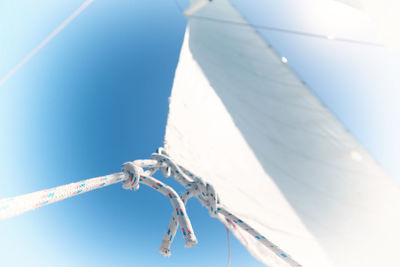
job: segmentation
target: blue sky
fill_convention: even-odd
[[[186,22],[173,1],[109,1],[97,0],[80,15],[0,88],[0,197],[17,195],[119,171],[121,164],[130,160],[149,157],[150,153],[162,144],[168,109],[168,100],[185,28]],[[170,204],[163,196],[143,186],[136,192],[124,191],[118,184],[30,212],[15,218],[0,222],[0,258],[3,266],[188,266],[224,266],[226,262],[226,235],[224,227],[216,220],[209,217],[207,210],[194,200],[189,203],[188,211],[199,240],[198,247],[185,250],[181,236],[177,236],[172,248],[172,257],[168,259],[158,254],[157,250],[171,214]],[[309,84],[311,88],[390,174],[400,181],[400,169],[396,161],[400,156],[400,144],[397,138],[400,134],[399,107],[396,102],[400,96],[399,55],[382,48],[354,45],[270,32],[260,31],[280,53],[289,59],[289,65]],[[57,1],[37,0],[0,1],[0,76],[1,78],[80,5],[84,0]],[[311,22],[322,17],[310,0],[304,0],[302,5],[293,0],[280,1],[258,0],[246,5],[244,0],[233,0],[252,23],[317,32],[328,29],[334,33],[361,39],[370,37],[373,30],[362,15],[346,9],[339,4],[332,4],[331,12],[322,26]],[[236,240],[232,238],[232,266],[262,266]],[[178,1],[183,7],[187,1]],[[169,184],[179,187],[169,179]]]
[[[185,28],[186,21],[180,14],[173,1],[96,1],[91,5],[0,88],[0,163],[0,197],[16,195],[119,171],[123,162],[147,157],[162,144],[168,109],[168,100]],[[124,191],[119,184],[1,222],[0,233],[1,266],[188,266],[224,266],[227,259],[226,233],[224,227],[216,220],[209,217],[208,212],[195,200],[190,202],[188,210],[200,244],[195,249],[185,249],[182,238],[178,235],[173,245],[171,258],[165,258],[157,252],[172,211],[168,199],[143,185],[138,192]],[[0,2],[0,22],[2,35],[0,45],[0,76],[2,77],[80,5],[84,1],[32,1]],[[232,243],[232,266],[262,266],[233,238]]]

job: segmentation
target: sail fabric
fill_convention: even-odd
[[[397,185],[285,63],[247,22],[228,0],[214,0],[189,19],[171,94],[167,127],[165,137],[165,148],[174,160],[213,185],[223,206],[281,248],[303,266],[400,266],[400,259],[397,255],[397,244],[400,239],[400,191]],[[253,237],[236,227],[232,231],[253,256],[269,266],[288,266]],[[221,217],[222,223],[228,223]]]
[[[398,15],[400,11],[400,1],[396,0],[378,0],[380,1],[372,0],[335,0],[343,3],[361,10],[369,14],[371,18],[376,26],[379,36],[381,40],[386,46],[396,50],[396,51],[400,51],[400,16]]]

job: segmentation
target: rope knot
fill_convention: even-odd
[[[139,189],[141,177],[143,175],[144,171],[142,167],[140,167],[133,162],[127,162],[123,164],[122,170],[125,176],[125,180],[122,185],[124,189],[130,189],[135,191]]]
[[[198,196],[204,206],[206,206],[209,210],[209,212],[212,217],[216,217],[217,215],[217,211],[219,203],[219,198],[217,194],[216,193],[215,189],[211,184],[207,183],[200,177],[198,177],[194,176],[194,190],[197,191]]]
[[[176,180],[180,182],[189,190],[194,192],[199,198],[202,204],[208,208],[211,216],[216,217],[219,203],[219,199],[214,188],[211,184],[207,183],[200,177],[195,175],[191,172],[171,159],[168,153],[163,148],[159,148],[156,153],[151,154],[152,159],[157,160],[163,168],[168,168]]]
[[[165,149],[161,148],[158,148],[156,153],[154,153],[151,155],[152,159],[157,161],[160,167],[159,168],[163,174],[165,178],[169,178],[171,175],[171,168],[168,163],[169,163],[169,156]]]

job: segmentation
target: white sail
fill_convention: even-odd
[[[386,46],[400,51],[400,18],[399,14],[400,10],[400,1],[396,0],[335,0],[343,3],[348,5],[359,9],[368,13],[375,24],[378,31],[379,36],[381,40]]]
[[[400,266],[400,259],[397,255],[397,242],[400,238],[400,189],[365,150],[284,63],[284,59],[280,58],[227,0],[215,0],[198,12],[189,21],[176,73],[170,101],[170,108],[165,139],[165,148],[175,160],[213,185],[220,196],[221,204],[287,252],[303,266]],[[287,266],[253,237],[236,227],[234,234],[255,257],[269,266]],[[217,20],[236,21],[232,24]]]

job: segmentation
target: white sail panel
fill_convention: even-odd
[[[190,19],[182,49],[170,100],[170,108],[164,146],[175,160],[213,185],[220,196],[222,205],[290,254],[296,261],[305,266],[400,266],[400,261],[396,254],[396,243],[400,238],[400,192],[397,186],[337,120],[290,70],[252,27],[241,25],[247,23],[233,6],[226,0],[215,0]],[[270,266],[287,266],[283,262],[251,236],[237,228],[233,233],[249,250],[257,258]],[[238,22],[234,24],[218,21],[218,19]]]

